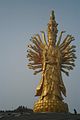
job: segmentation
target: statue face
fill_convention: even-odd
[[[51,40],[47,41],[49,42],[49,45],[54,46],[55,46],[55,41]]]

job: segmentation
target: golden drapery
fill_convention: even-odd
[[[66,96],[66,90],[62,80],[61,71],[60,66],[61,68],[61,55],[59,49],[55,47],[55,49],[53,46],[49,46],[47,50],[46,48],[43,52],[43,69],[42,78],[36,90],[36,96],[42,96],[39,98],[43,99],[45,97],[49,99],[57,100],[60,99],[58,100],[63,100],[62,93]]]

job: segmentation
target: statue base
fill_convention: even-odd
[[[50,101],[52,100],[43,100],[39,99],[39,100],[35,102],[33,110],[35,112],[69,112],[67,103],[62,102],[64,101],[54,100]]]

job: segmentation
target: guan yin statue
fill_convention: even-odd
[[[62,35],[65,31],[61,31],[58,41],[57,38],[57,32],[58,34],[57,25],[58,25],[55,20],[55,18],[54,11],[52,11],[48,25],[47,34],[47,38],[46,40],[46,36],[44,32],[45,31],[41,31],[41,37],[39,34],[35,34],[32,38],[31,36],[31,42],[33,42],[29,45],[28,46],[28,52],[27,56],[30,62],[28,65],[29,68],[34,70],[34,73],[35,75],[40,72],[42,76],[38,86],[37,85],[36,91],[36,95],[34,96],[39,96],[39,99],[35,102],[33,110],[35,112],[67,112],[69,111],[67,103],[66,104],[63,100],[63,94],[66,98],[66,90],[65,86],[63,82],[62,76],[62,72],[69,76],[68,70],[73,70],[74,65],[75,66],[74,62],[76,58],[75,53],[75,46],[73,45],[71,45],[71,43],[74,39],[75,38],[71,35],[67,35],[64,39],[65,40],[61,41]]]

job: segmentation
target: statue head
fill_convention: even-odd
[[[57,29],[57,25],[58,25],[55,20],[55,17],[54,12],[53,10],[50,16],[50,19],[48,25],[48,32],[47,37],[48,35],[48,41],[49,45],[51,45],[55,46],[57,34],[58,30]]]

